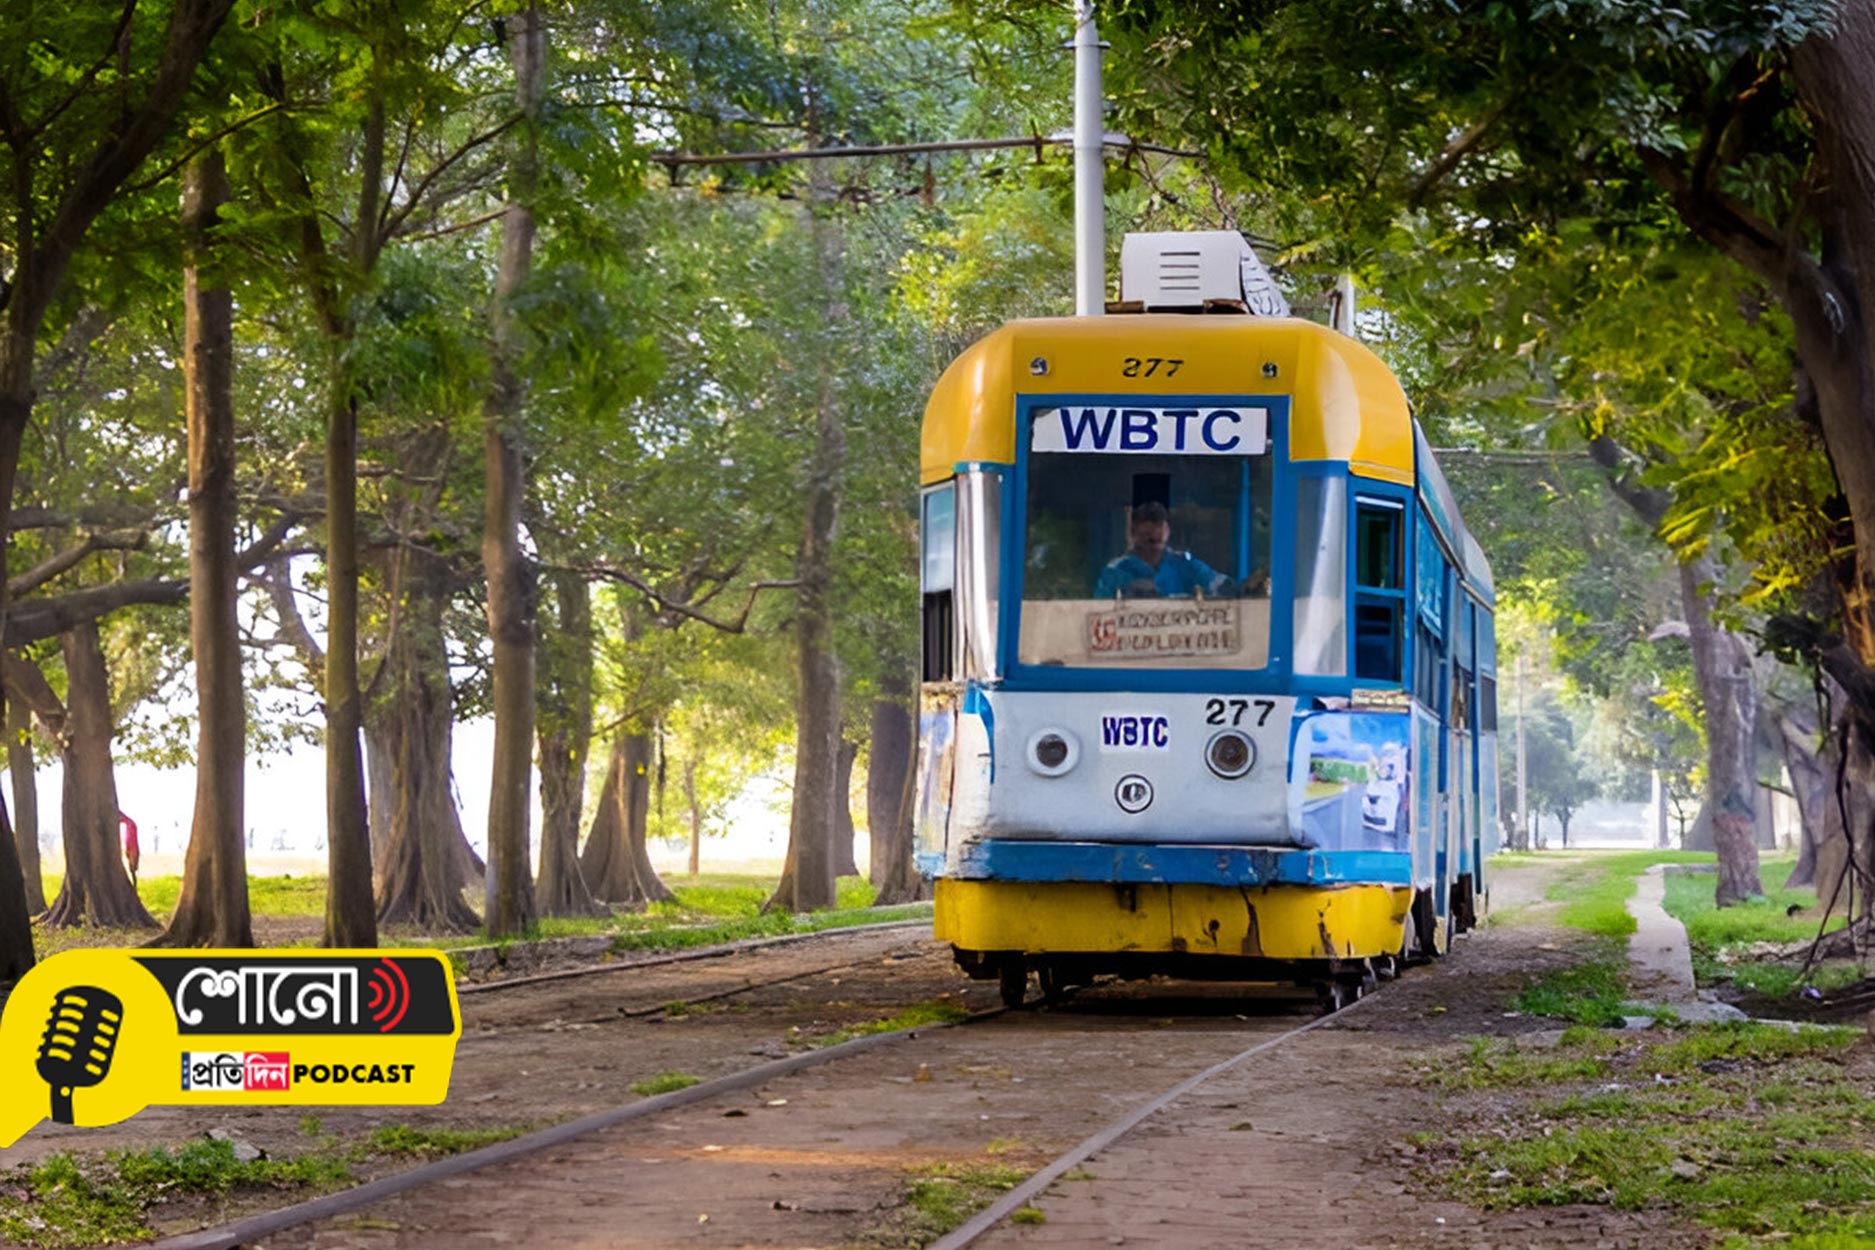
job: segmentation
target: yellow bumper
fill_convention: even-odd
[[[1090,882],[1042,883],[940,879],[935,884],[935,936],[965,950],[1040,953],[1095,952],[1174,952],[1296,960],[1371,957],[1399,952],[1413,893],[1410,888],[1373,885],[1324,887],[1285,885],[1236,889],[1199,884],[1114,884]]]

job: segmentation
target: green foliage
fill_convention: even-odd
[[[634,1083],[629,1087],[633,1093],[648,1097],[684,1089],[700,1083],[702,1078],[687,1073],[671,1072],[662,1072],[651,1077]]]
[[[399,1125],[393,1124],[374,1129],[364,1146],[369,1153],[394,1157],[433,1158],[461,1153],[512,1139],[527,1131],[524,1127],[496,1127],[476,1129],[461,1129]]]

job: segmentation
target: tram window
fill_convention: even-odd
[[[921,543],[922,547],[921,586],[923,593],[930,594],[952,590],[954,578],[955,546],[955,485],[947,482],[925,493],[922,500]]]
[[[1355,653],[1356,677],[1366,681],[1400,682],[1401,626],[1401,609],[1397,603],[1362,598],[1355,607]]]
[[[1356,585],[1362,588],[1396,590],[1402,587],[1400,545],[1401,509],[1363,500],[1357,507],[1357,556]]]
[[[1429,709],[1436,712],[1439,708],[1441,655],[1442,647],[1438,639],[1422,622],[1416,630],[1414,690],[1414,697]]]
[[[953,679],[954,619],[951,591],[923,595],[922,666],[922,680],[926,682],[943,682]]]
[[[1346,612],[1347,545],[1346,482],[1340,478],[1303,478],[1297,482],[1296,530],[1295,534],[1296,576],[1294,607],[1294,671],[1298,674],[1337,676],[1347,673]]]
[[[1403,625],[1405,613],[1401,543],[1404,509],[1381,500],[1358,499],[1356,508],[1355,605],[1355,676],[1366,681],[1401,682]]]
[[[1498,727],[1496,689],[1495,678],[1488,676],[1481,676],[1479,683],[1479,728],[1481,733],[1495,733]]]
[[[1272,458],[1268,455],[1055,452],[1033,449],[1027,459],[1018,662],[1029,666],[1257,669],[1267,664],[1270,607]]]
[[[948,482],[925,493],[921,502],[921,581],[923,612],[922,645],[922,679],[927,682],[947,681],[953,678],[955,628],[953,598],[955,563],[955,486]]]

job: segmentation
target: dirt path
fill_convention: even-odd
[[[890,1247],[926,1244],[934,1234],[910,1195],[973,1178],[1018,1178],[1190,1074],[1309,1019],[1306,1000],[1160,983],[1090,992],[1064,1005],[921,1035],[773,1082],[595,1134],[529,1158],[441,1182],[340,1218],[267,1237],[267,1247],[568,1246]],[[1553,1022],[1507,1013],[1507,1001],[1539,974],[1574,962],[1581,935],[1540,924],[1548,865],[1501,870],[1493,880],[1493,906],[1519,909],[1521,924],[1489,927],[1461,941],[1448,960],[1410,973],[1341,1019],[1251,1060],[1156,1116],[1037,1199],[1043,1223],[999,1228],[985,1244],[1325,1247],[1682,1247],[1706,1240],[1657,1216],[1590,1207],[1489,1214],[1429,1195],[1424,1154],[1409,1138],[1451,1132],[1421,1075],[1461,1054],[1464,1038],[1552,1029]],[[813,1039],[935,999],[985,1009],[995,988],[962,979],[943,948],[917,933],[865,934],[464,998],[465,1032],[449,1101],[439,1109],[332,1109],[318,1128],[328,1141],[357,1142],[383,1124],[457,1128],[534,1127],[632,1100],[632,1085],[672,1071],[706,1079],[806,1048]],[[109,1130],[36,1129],[7,1162],[51,1152],[176,1142],[221,1127],[281,1158],[310,1148],[296,1109],[161,1110]],[[295,1197],[256,1194],[214,1210],[187,1204],[151,1214],[159,1232],[183,1231]],[[697,1009],[658,1011],[661,1004],[777,981]],[[359,1166],[358,1180],[411,1165],[375,1158]]]

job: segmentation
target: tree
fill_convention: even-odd
[[[1552,695],[1541,696],[1529,711],[1526,729],[1526,746],[1529,774],[1528,789],[1536,810],[1553,816],[1559,821],[1562,845],[1567,848],[1570,820],[1583,804],[1600,794],[1600,785],[1578,746],[1575,727],[1561,705]]]
[[[246,720],[236,613],[235,522],[235,426],[233,380],[233,296],[224,268],[216,259],[211,235],[229,192],[224,161],[219,149],[210,149],[192,161],[184,186],[184,222],[189,252],[184,284],[190,527],[191,639],[198,699],[197,793],[180,897],[161,940],[168,945],[253,946],[246,875],[243,790],[245,766]]]
[[[56,74],[37,58],[15,57],[5,62],[0,133],[5,182],[22,194],[8,225],[4,335],[0,337],[0,533],[9,517],[20,450],[34,402],[34,356],[46,318],[92,225],[168,134],[201,60],[232,6],[232,0],[176,0],[160,37],[147,27],[154,22],[134,6],[117,16],[82,6],[54,15],[16,8],[0,21],[0,35],[11,48],[37,47],[47,56],[69,58]],[[10,828],[0,829],[0,983],[18,978],[33,964],[33,945],[26,912],[23,877]],[[98,77],[112,69],[121,87],[109,92],[94,89]],[[0,550],[0,623],[6,616],[4,552]],[[40,23],[50,20],[61,23],[57,38]]]

